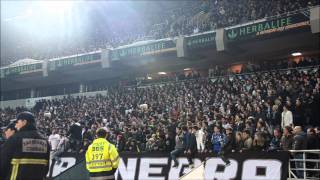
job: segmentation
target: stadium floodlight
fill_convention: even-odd
[[[91,26],[90,25],[89,16],[91,4],[83,4],[86,2],[82,0],[77,1],[69,0],[39,0],[35,1],[30,1],[26,2],[22,1],[7,1],[1,4],[5,7],[1,7],[2,13],[4,17],[2,17],[4,23],[2,24],[9,30],[14,30],[15,34],[23,37],[25,41],[31,41],[38,44],[60,44],[73,41],[82,42],[86,39],[86,34]]]
[[[70,10],[73,4],[73,1],[69,0],[63,0],[65,1],[58,0],[60,1],[39,1],[40,4],[39,5],[43,7],[47,12],[48,13],[57,15],[58,14],[64,14],[65,12]]]
[[[166,75],[168,73],[164,72],[158,72],[159,75]]]
[[[192,69],[191,68],[185,68],[184,71],[188,71]]]
[[[147,77],[148,80],[152,80],[152,77],[150,76]]]
[[[300,52],[295,52],[291,54],[292,56],[296,57],[297,56],[301,56],[303,54]]]

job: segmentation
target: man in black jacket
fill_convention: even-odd
[[[189,163],[189,167],[192,168],[194,167],[193,157],[194,159],[196,152],[197,154],[197,144],[195,134],[197,132],[198,128],[197,126],[193,126],[191,132],[190,134],[189,132],[188,139],[188,144],[186,144],[186,148],[185,150],[187,154],[187,158]]]
[[[48,171],[49,167],[49,152],[50,150],[48,141],[39,135],[36,128],[35,123],[35,119],[32,113],[28,112],[23,112],[19,114],[18,113],[15,127],[19,131],[8,139],[5,144],[1,147],[0,162],[0,179],[9,180],[14,179],[43,179],[46,175]]]
[[[82,137],[82,128],[80,123],[76,122],[72,125],[71,125],[68,133],[70,142],[70,148],[74,151],[78,153],[80,149],[81,145]]]
[[[303,131],[301,126],[295,126],[294,131],[295,136],[294,137],[293,150],[306,150],[307,148],[307,136],[305,132]],[[303,162],[301,161],[296,161],[295,163],[295,167],[300,169],[303,168]],[[295,153],[294,156],[295,160],[296,159],[302,160],[303,158],[303,154],[301,153]],[[296,173],[298,178],[303,178],[303,171],[301,170],[297,170]]]

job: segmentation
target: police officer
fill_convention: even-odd
[[[48,141],[39,135],[36,128],[35,123],[35,119],[32,113],[28,112],[23,112],[18,114],[15,126],[17,132],[5,142],[1,148],[0,165],[0,179],[8,180],[25,179],[34,179],[32,180],[44,179],[48,171],[49,167],[49,150],[50,150]]]
[[[118,167],[120,159],[119,160],[119,155],[115,146],[106,140],[107,135],[107,131],[103,128],[99,128],[96,133],[97,137],[89,147],[86,153],[86,167],[90,174],[90,180],[110,180],[115,179],[114,173],[115,173]]]

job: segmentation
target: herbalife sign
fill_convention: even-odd
[[[294,15],[276,19],[255,23],[248,25],[233,28],[229,29],[226,31],[228,40],[236,40],[249,38],[253,36],[257,36],[277,32],[281,32],[290,29],[297,28],[297,27],[309,25],[309,17],[303,14],[296,14],[298,15]]]

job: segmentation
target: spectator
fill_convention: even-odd
[[[307,149],[311,150],[315,150],[320,149],[320,140],[316,135],[316,133],[314,129],[312,128],[308,128],[307,133]],[[306,167],[309,169],[316,169],[317,162],[306,162]],[[308,153],[306,158],[309,159],[319,159],[319,154]],[[316,177],[317,175],[317,173],[315,172],[306,172],[308,173],[308,177]]]
[[[295,126],[294,131],[294,137],[293,150],[306,150],[307,148],[307,137],[305,131],[304,133],[301,126]],[[294,158],[297,159],[303,159],[303,155],[301,152],[297,152],[295,153],[294,154]],[[301,161],[296,161],[295,163],[295,167],[298,168],[303,168],[303,162]],[[301,170],[297,170],[296,173],[298,178],[303,178],[303,171]]]
[[[82,140],[82,129],[80,123],[75,122],[70,128],[69,133],[68,131],[68,135],[70,135],[69,139],[70,141],[70,147],[73,151],[78,152],[79,152],[80,146],[80,144]]]
[[[293,120],[292,113],[289,109],[288,111],[288,106],[286,105],[283,106],[283,111],[281,116],[282,118],[281,125],[282,129],[286,126],[293,126]]]
[[[224,146],[223,147],[223,152],[226,154],[233,152],[236,150],[236,142],[237,144],[235,136],[233,133],[233,130],[230,124],[229,126],[227,126],[225,130],[226,130],[226,142]]]
[[[120,152],[124,150],[125,146],[125,142],[122,135],[120,134],[118,135],[117,136],[116,142],[115,145],[116,149],[117,147],[118,152]]]
[[[179,163],[177,159],[176,159],[178,155],[182,154],[183,153],[185,149],[184,148],[184,140],[183,142],[184,136],[182,132],[181,127],[177,127],[176,129],[175,146],[175,151],[174,149],[171,153],[171,157],[174,162],[173,168],[174,167],[178,167]]]
[[[273,132],[273,137],[270,143],[270,145],[269,150],[274,151],[280,150],[281,148],[281,133],[280,129],[276,128]]]
[[[254,136],[254,138],[252,144],[252,150],[260,152],[261,151],[262,151],[266,150],[266,142],[265,137],[262,132],[256,132]]]
[[[242,152],[243,146],[242,133],[241,132],[237,132],[235,136],[235,142],[236,140],[235,148],[235,152]]]
[[[174,150],[174,138],[172,138],[171,132],[169,135],[169,131],[166,135],[165,133],[165,152],[170,152]]]
[[[192,159],[194,158],[196,153],[197,153],[197,143],[195,134],[198,130],[198,128],[199,127],[196,126],[192,127],[192,130],[190,134],[189,132],[188,143],[186,147],[187,154],[187,158],[189,163],[189,167],[192,168],[194,167],[194,163]]]
[[[52,133],[49,137],[48,140],[51,148],[51,152],[52,150],[53,152],[57,150],[58,144],[59,144],[61,139],[59,134],[58,133],[56,129],[54,129],[53,128]]]
[[[222,148],[226,142],[226,138],[225,133],[224,135],[221,131],[221,129],[219,125],[215,125],[217,126],[214,126],[214,134],[213,132],[211,140],[212,144],[212,150],[215,154],[219,154],[221,152]]]
[[[66,133],[62,131],[61,130],[59,134],[60,136],[60,140],[55,152],[53,152],[52,156],[52,160],[56,161],[58,165],[61,163],[61,157],[60,157],[63,153],[68,151],[70,149],[70,145],[69,140],[66,136]]]
[[[271,125],[272,129],[275,129],[276,127],[280,127],[281,123],[281,114],[278,110],[278,106],[277,105],[273,105],[272,108],[271,121]]]
[[[305,111],[300,99],[297,99],[296,102],[295,107],[293,111],[293,124],[297,126],[304,126],[306,121],[304,118],[305,114],[304,111]]]
[[[314,128],[308,128],[307,133],[307,149],[316,150],[316,149],[320,149],[320,141],[319,137],[316,136],[316,132],[315,132]]]
[[[203,129],[204,128],[199,128],[201,129],[197,130],[196,135],[195,133],[197,144],[197,149],[199,153],[203,153],[205,148],[205,133]]]
[[[291,126],[285,126],[285,128],[283,130],[283,134],[281,140],[281,148],[286,151],[293,149],[293,145],[294,139],[293,140],[292,130]]]
[[[246,151],[251,150],[253,141],[251,137],[250,132],[248,129],[245,129],[242,133],[242,137],[241,135],[243,143],[243,149],[242,147],[241,151]]]

